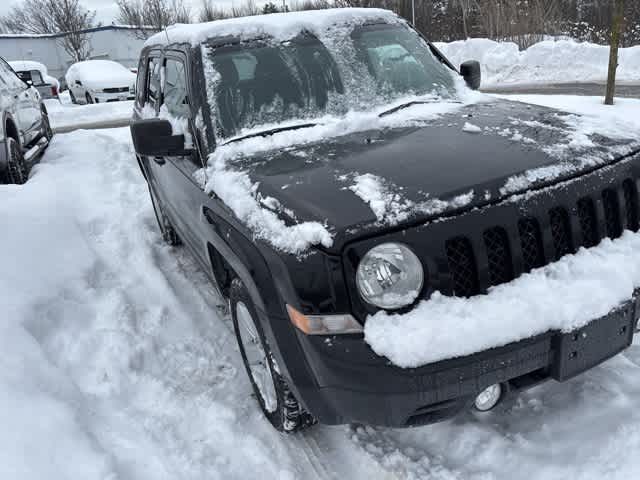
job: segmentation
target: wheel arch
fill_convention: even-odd
[[[287,303],[296,305],[297,299],[286,264],[277,252],[268,246],[263,246],[241,233],[219,217],[214,221],[208,220],[215,231],[215,235],[211,235],[212,241],[207,243],[207,247],[211,272],[216,282],[221,277],[216,277],[215,268],[227,268],[230,274],[227,278],[231,282],[235,276],[243,282],[250,297],[256,307],[260,323],[283,375],[287,380],[293,392],[306,408],[304,399],[300,394],[300,389],[315,385],[315,379],[297,337],[297,330],[290,322],[286,308]]]
[[[3,118],[2,124],[4,132],[4,137],[5,135],[4,141],[8,137],[12,138],[17,141],[19,145],[21,145],[21,141],[20,137],[19,130],[16,123],[10,114],[6,112]]]

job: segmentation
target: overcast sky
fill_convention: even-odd
[[[118,9],[114,0],[81,0],[81,3],[88,9],[96,11],[96,22],[101,22],[104,24],[111,24],[117,15]],[[4,15],[10,10],[11,6],[16,5],[21,3],[21,0],[0,0],[0,15]],[[185,0],[187,3],[192,5],[193,14],[200,8],[201,0]],[[213,0],[213,2],[225,7],[230,6],[234,3],[234,0]],[[241,0],[236,0],[236,3],[241,3]]]

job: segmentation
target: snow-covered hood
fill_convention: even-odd
[[[106,88],[113,88],[132,87],[135,83],[135,74],[128,72],[113,72],[107,77],[99,77],[84,75],[79,75],[78,77],[87,88],[98,90]]]
[[[326,225],[335,235],[333,249],[338,250],[347,238],[391,225],[424,220],[458,209],[479,206],[515,194],[577,175],[640,150],[638,138],[619,136],[612,138],[597,131],[580,117],[533,105],[499,100],[493,102],[470,105],[419,126],[353,134],[327,142],[311,144],[242,161],[236,165],[246,171],[254,184],[258,185],[257,194],[263,205],[290,219],[291,223],[316,222]]]
[[[68,85],[72,85],[75,80],[80,80],[85,88],[95,90],[99,90],[107,88],[113,88],[132,87],[135,83],[136,75],[131,72],[121,65],[115,62],[107,60],[90,60],[77,63],[70,67],[65,76]]]

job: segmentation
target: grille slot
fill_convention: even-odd
[[[587,248],[590,248],[597,245],[599,241],[598,227],[595,206],[593,201],[590,197],[586,197],[579,200],[577,204],[578,217],[582,234],[583,246]]]
[[[529,272],[536,268],[542,267],[545,263],[544,251],[543,246],[541,231],[538,221],[534,218],[523,218],[518,223],[519,232],[523,259],[523,264],[525,272]]]
[[[625,205],[627,225],[628,230],[638,231],[639,224],[638,217],[638,193],[634,180],[628,179],[623,182],[623,190]]]
[[[573,246],[569,216],[566,210],[561,207],[556,207],[549,211],[551,231],[555,253],[555,260],[559,260],[563,256],[573,252]]]
[[[103,91],[105,93],[118,93],[127,92],[129,91],[129,87],[115,87],[111,88],[104,88]]]
[[[479,293],[479,287],[478,276],[475,257],[471,243],[466,237],[457,237],[446,241],[446,251],[447,259],[453,283],[453,292],[455,296],[468,297],[475,295]]]
[[[619,238],[622,233],[622,228],[619,204],[616,192],[612,189],[605,189],[602,193],[603,206],[604,210],[607,234],[609,238],[614,239]]]
[[[489,271],[489,279],[490,285],[497,285],[511,281],[514,277],[512,260],[508,236],[504,228],[500,227],[494,227],[485,231],[483,236],[487,255]]]

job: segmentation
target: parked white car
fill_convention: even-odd
[[[85,104],[130,100],[134,100],[136,75],[117,62],[106,60],[89,60],[73,64],[68,70],[65,76],[67,86],[72,102]]]
[[[37,89],[43,99],[58,99],[59,89],[59,83],[57,79],[49,75],[47,68],[44,64],[34,61],[17,60],[8,62],[11,67],[22,81],[31,85]]]

